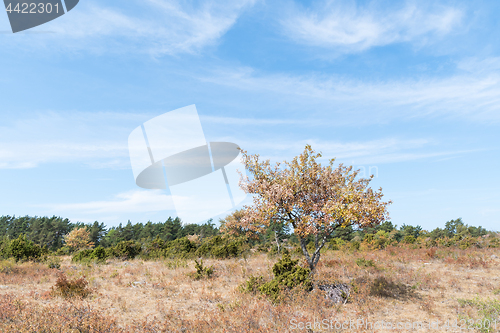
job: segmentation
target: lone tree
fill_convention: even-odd
[[[353,171],[352,166],[346,167],[341,164],[334,169],[333,164],[336,159],[331,159],[325,168],[315,161],[323,155],[313,151],[310,145],[306,145],[302,154],[296,157],[290,162],[285,161],[272,166],[269,160],[259,161],[259,155],[250,155],[242,149],[243,164],[253,177],[242,177],[239,184],[248,194],[254,194],[252,206],[245,206],[245,214],[239,219],[229,219],[224,227],[230,228],[234,227],[251,232],[263,233],[272,221],[280,221],[293,228],[293,232],[298,236],[302,251],[312,272],[320,258],[320,252],[330,235],[337,229],[352,226],[363,228],[373,226],[384,222],[388,216],[386,207],[392,201],[382,202],[382,188],[374,192],[368,185],[373,177],[356,179],[360,170]],[[311,255],[307,249],[307,238],[313,235],[315,250]]]
[[[68,234],[64,237],[66,245],[76,250],[92,248],[94,245],[90,238],[90,232],[84,227],[82,228],[75,228]]]

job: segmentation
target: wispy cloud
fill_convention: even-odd
[[[451,7],[435,5],[428,5],[426,1],[413,2],[407,2],[403,8],[395,9],[379,8],[374,1],[364,5],[358,5],[354,2],[345,2],[330,0],[325,0],[317,7],[307,9],[303,8],[294,8],[286,18],[281,21],[284,32],[291,39],[302,44],[335,49],[341,52],[352,52],[361,51],[376,46],[381,46],[396,43],[413,41],[418,38],[420,44],[427,37],[441,36],[450,32],[460,23],[464,13],[459,9]]]
[[[318,111],[318,104],[322,103],[333,121],[337,123],[387,122],[396,119],[407,119],[417,117],[452,116],[484,122],[500,122],[500,73],[498,61],[483,59],[483,61],[471,60],[458,64],[456,72],[448,76],[395,79],[388,79],[381,81],[358,80],[337,75],[317,74],[302,75],[284,74],[262,74],[250,68],[223,69],[201,77],[200,80],[258,93],[273,94],[273,100],[282,99],[296,104],[313,106]],[[334,113],[337,117],[331,117]]]
[[[69,212],[74,215],[97,214],[112,214],[135,213],[146,213],[169,210],[175,210],[171,197],[160,190],[133,190],[126,192],[120,193],[110,200],[85,202],[81,203],[55,204],[43,205],[43,207],[55,212]]]
[[[211,123],[223,125],[241,125],[245,126],[256,125],[268,125],[272,126],[279,125],[307,125],[305,124],[314,125],[318,125],[320,121],[313,121],[301,119],[281,119],[251,118],[225,117],[215,116],[204,116],[200,119],[205,123]]]
[[[41,164],[54,162],[58,163],[71,162],[81,163],[94,168],[130,168],[130,161],[128,153],[127,138],[131,130],[148,118],[148,114],[144,115],[121,113],[89,113],[81,112],[63,113],[47,112],[33,115],[29,117],[11,122],[4,120],[4,124],[0,128],[0,169],[15,169],[34,168]]]
[[[274,162],[289,161],[292,156],[296,156],[302,152],[306,144],[310,144],[315,151],[322,153],[321,161],[324,163],[333,158],[339,163],[349,164],[386,164],[429,159],[452,158],[479,151],[477,150],[464,150],[449,148],[443,148],[438,140],[424,139],[407,139],[392,137],[394,138],[388,138],[364,141],[344,141],[322,140],[313,138],[304,140],[298,140],[288,141],[277,138],[271,142],[256,139],[239,141],[240,146],[252,154],[259,153],[263,159],[269,159]]]
[[[232,27],[244,9],[254,4],[256,0],[214,1],[209,1],[197,4],[191,4],[185,1],[171,0],[150,0],[142,1],[134,0],[126,6],[115,6],[94,1],[86,1],[79,4],[78,10],[74,10],[57,20],[43,26],[42,30],[50,30],[56,33],[33,36],[26,34],[16,42],[32,49],[34,45],[53,48],[95,52],[100,53],[109,51],[122,53],[139,52],[160,56],[165,54],[196,53],[202,49],[215,43]],[[5,38],[5,43],[10,43],[14,40]]]

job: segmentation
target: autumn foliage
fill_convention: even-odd
[[[81,228],[77,229],[73,229],[69,234],[64,237],[66,245],[72,248],[77,250],[90,248],[94,246],[94,244],[90,239],[90,235],[89,230],[88,232],[86,228]]]
[[[390,202],[383,202],[381,189],[374,191],[368,186],[372,178],[357,178],[359,171],[353,171],[352,166],[347,167],[341,164],[334,168],[335,159],[331,159],[328,166],[323,166],[316,161],[322,155],[314,151],[308,144],[302,154],[296,157],[290,162],[276,163],[273,167],[269,160],[263,161],[259,160],[259,155],[249,155],[246,151],[242,151],[243,163],[254,178],[244,177],[240,184],[247,193],[254,194],[253,205],[245,207],[245,215],[239,219],[230,219],[226,221],[226,228],[237,228],[251,232],[259,232],[266,228],[273,221],[280,221],[292,226],[295,233],[300,240],[301,248],[311,270],[314,269],[320,258],[320,251],[324,246],[328,238],[336,229],[351,226],[363,228],[379,224],[387,220],[387,212],[386,207]],[[307,248],[307,239],[310,235],[314,237],[315,248],[311,256]]]

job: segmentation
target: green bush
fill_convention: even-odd
[[[171,259],[189,259],[195,257],[195,253],[198,247],[196,243],[191,241],[187,237],[179,238],[174,240],[168,241],[164,241],[158,237],[155,239],[145,244],[143,249],[140,254],[141,258],[146,259],[166,258]]]
[[[155,239],[146,243],[140,255],[142,259],[152,259],[161,258],[165,256],[165,244],[168,243],[157,236]]]
[[[55,255],[62,256],[66,255],[70,255],[73,252],[71,248],[67,246],[64,246],[60,248],[55,252]]]
[[[480,247],[479,243],[478,242],[475,238],[467,237],[465,237],[458,242],[458,247],[463,250],[464,250],[472,246]]]
[[[372,242],[374,238],[374,234],[365,234],[364,238],[363,239],[364,243],[365,242],[371,243]]]
[[[373,244],[374,248],[379,249],[383,249],[392,242],[389,239],[382,237],[378,238],[376,238],[373,242]]]
[[[412,235],[406,235],[405,237],[404,235],[403,241],[402,239],[403,243],[408,244],[414,244],[416,241],[415,237]]]
[[[141,248],[142,248],[141,244],[133,241],[120,241],[116,246],[109,248],[105,249],[105,257],[114,257],[129,260],[134,258],[141,253]],[[95,255],[101,255],[100,252]]]
[[[93,252],[93,250],[91,249],[85,249],[77,252],[73,255],[72,260],[74,262],[87,262],[92,260],[90,258]]]
[[[290,254],[286,253],[282,257],[273,267],[272,269],[274,277],[271,281],[261,284],[263,278],[259,277],[250,277],[246,284],[240,288],[241,290],[252,291],[258,288],[261,293],[270,297],[275,302],[279,302],[283,296],[283,291],[287,290],[288,291],[298,288],[308,291],[312,290],[312,283],[310,279],[310,271],[308,268],[304,268],[298,265],[298,260],[292,260]]]
[[[213,266],[208,267],[204,267],[203,264],[203,260],[199,260],[201,261],[199,263],[196,259],[194,260],[195,264],[196,272],[188,274],[196,280],[198,280],[204,278],[211,278],[214,272],[214,270]]]
[[[354,241],[354,240],[348,243],[348,247],[351,251],[355,251],[360,249],[360,247],[361,243],[358,241]]]
[[[356,259],[356,264],[360,267],[376,267],[375,262],[374,264],[373,260],[367,260],[363,258],[360,258]]]
[[[500,301],[496,299],[481,299],[477,296],[473,299],[459,299],[457,300],[459,304],[462,308],[470,308],[460,312],[464,314],[459,315],[459,320],[463,319],[469,322],[484,323],[484,325],[475,325],[474,329],[475,328],[480,332],[492,332],[496,331],[496,325],[500,316]],[[477,314],[473,317],[468,310],[471,308],[475,309]],[[485,325],[487,321],[490,325]]]
[[[73,255],[72,260],[74,262],[84,262],[88,263],[92,261],[97,262],[105,262],[108,255],[112,250],[113,252],[113,248],[107,250],[102,247],[103,246],[99,246],[94,249],[89,249],[81,250]]]
[[[48,253],[48,249],[43,248],[29,240],[28,240],[24,234],[22,234],[17,238],[9,241],[9,240],[4,241],[2,247],[2,252],[0,255],[5,258],[13,258],[17,261],[28,260],[41,260],[42,256]]]
[[[488,247],[492,248],[496,248],[500,247],[500,239],[496,237],[491,239],[490,240],[488,246]]]
[[[190,241],[187,237],[183,237],[178,239],[166,242],[163,247],[164,248],[163,255],[164,257],[173,258],[188,258],[193,257],[197,249],[196,244]]]
[[[346,243],[342,238],[332,238],[329,242],[329,249],[336,251],[341,249]]]
[[[213,236],[213,237],[206,239],[196,251],[195,254],[198,256],[209,257],[221,259],[236,257],[240,255],[244,251],[243,247],[244,243],[243,239],[239,238],[236,239],[228,237],[217,236]]]
[[[253,276],[252,274],[246,282],[239,286],[239,290],[242,292],[255,294],[259,292],[260,292],[260,288],[264,283],[263,277],[261,276]]]
[[[9,273],[14,273],[16,270],[15,261],[12,259],[8,259],[10,260],[0,260],[0,273],[11,274]]]

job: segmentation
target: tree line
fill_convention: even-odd
[[[181,238],[190,235],[199,235],[202,237],[213,236],[219,234],[219,230],[211,220],[202,225],[194,224],[183,224],[179,218],[173,218],[169,217],[165,222],[154,223],[150,221],[146,223],[137,223],[133,224],[130,220],[124,225],[121,223],[115,227],[107,228],[104,223],[96,221],[93,223],[84,223],[80,222],[72,223],[69,219],[55,216],[51,217],[36,217],[25,216],[21,217],[9,216],[0,216],[0,239],[17,239],[20,235],[25,235],[27,239],[40,246],[52,251],[56,251],[65,246],[64,237],[74,229],[85,228],[89,231],[91,241],[95,246],[112,247],[123,241],[138,241],[158,238],[164,241],[169,241]]]
[[[90,235],[90,240],[95,246],[112,247],[123,241],[133,241],[150,240],[158,238],[164,241],[171,241],[190,235],[198,235],[202,238],[214,236],[220,234],[219,228],[210,220],[203,224],[183,224],[179,218],[169,218],[164,222],[133,223],[129,220],[124,226],[121,222],[118,226],[107,228],[104,223],[96,221],[92,223],[72,222],[67,218],[57,217],[30,217],[0,216],[0,239],[15,239],[24,234],[27,239],[40,246],[52,251],[56,251],[65,246],[64,237],[76,228],[86,228]],[[444,228],[436,228],[431,231],[423,230],[420,225],[414,226],[402,224],[399,228],[390,221],[386,221],[377,226],[361,229],[355,229],[351,226],[335,230],[328,238],[339,238],[349,242],[354,239],[363,240],[370,234],[374,235],[381,231],[391,234],[398,242],[409,236],[415,239],[424,235],[432,239],[451,238],[456,236],[463,237],[477,237],[485,235],[489,232],[483,227],[468,226],[459,218],[445,223]],[[291,229],[282,223],[272,223],[267,229],[252,240],[252,244],[261,243],[276,243],[276,239],[282,240],[287,239],[294,242],[296,237]]]

